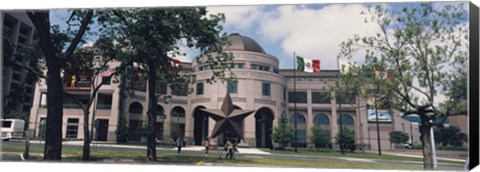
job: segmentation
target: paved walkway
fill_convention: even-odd
[[[446,160],[460,162],[465,162],[466,158],[462,159],[462,157],[464,152],[452,151],[438,151],[437,158],[439,160]],[[407,151],[382,151],[382,154],[387,155],[391,155],[407,157],[423,158],[421,150],[411,150]],[[90,145],[100,147],[127,148],[145,149],[145,146],[127,145],[119,145],[114,143],[108,142],[95,142]],[[249,154],[266,155],[270,155],[271,153],[255,148],[238,148],[240,154]],[[187,146],[182,148],[182,150],[195,151],[204,151],[204,146]],[[64,141],[63,144],[66,145],[83,145],[83,141]],[[358,158],[348,158],[344,160],[355,161],[365,161]],[[156,150],[175,150],[178,148],[161,148],[161,147]],[[32,143],[44,143],[44,141],[33,140],[35,141],[29,141]],[[448,154],[462,154],[462,156],[458,155],[453,156],[453,157]],[[364,151],[371,153],[377,153],[377,151]],[[217,151],[215,150],[209,150],[212,151]]]

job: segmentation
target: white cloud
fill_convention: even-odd
[[[340,50],[339,44],[356,34],[366,35],[372,33],[378,29],[374,24],[364,24],[364,16],[360,15],[361,11],[367,8],[359,4],[331,4],[319,9],[315,9],[305,8],[305,5],[293,5],[271,6],[268,9],[262,6],[212,7],[207,8],[213,12],[223,12],[226,16],[226,22],[224,26],[233,30],[237,29],[241,31],[249,30],[254,32],[262,38],[267,40],[271,43],[276,44],[282,49],[282,52],[266,52],[271,54],[274,53],[284,66],[287,64],[291,65],[291,55],[294,51],[298,54],[306,58],[317,59],[321,59],[321,68],[326,69],[337,69],[337,62],[336,58]],[[252,38],[258,41],[261,38]]]
[[[253,26],[254,22],[259,19],[259,18],[262,14],[261,9],[262,6],[210,6],[212,7],[207,7],[208,14],[212,14],[223,13],[225,14],[226,18],[224,26],[226,27],[237,28],[242,30],[247,29],[248,29]]]

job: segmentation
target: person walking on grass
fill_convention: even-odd
[[[180,154],[182,145],[183,144],[183,140],[182,137],[178,137],[175,144],[176,144],[176,145],[178,149],[177,154]]]
[[[203,144],[205,148],[205,155],[208,156],[209,147],[210,145],[208,137],[207,139],[206,137]]]
[[[232,159],[233,157],[233,150],[234,152],[233,147],[233,145],[231,141],[231,139],[228,139],[225,145],[224,146],[226,149],[227,153],[225,158],[226,160],[229,156],[229,159]]]

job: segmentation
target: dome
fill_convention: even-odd
[[[228,40],[230,41],[230,45],[227,45],[223,47],[223,50],[226,51],[235,51],[233,50],[240,51],[249,51],[261,53],[266,54],[264,50],[256,41],[251,38],[244,36],[241,35],[237,33],[233,33],[228,36]]]

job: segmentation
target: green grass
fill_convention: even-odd
[[[403,165],[374,163],[360,163],[337,161],[335,159],[318,161],[304,161],[266,158],[255,158],[239,157],[235,160],[231,160],[219,159],[216,154],[211,154],[210,156],[169,153],[157,153],[157,161],[153,162],[147,162],[146,159],[145,152],[116,151],[108,150],[101,150],[91,149],[91,162],[110,162],[107,160],[116,160],[125,159],[130,160],[136,163],[145,164],[168,164],[197,165],[206,163],[210,163],[214,165],[227,166],[243,166],[266,167],[290,167],[313,168],[333,168],[366,169],[384,169],[407,170],[421,170],[424,168],[420,165]],[[67,162],[86,162],[81,160],[82,156],[82,148],[63,148],[62,152],[65,157],[62,161]],[[338,152],[327,150],[314,151],[300,150],[298,154],[303,155],[314,156],[321,155],[325,157],[342,157]],[[364,158],[366,156],[372,159],[379,158],[378,155],[374,155],[366,153],[346,153],[343,157]],[[2,152],[23,152],[23,146],[2,145]],[[43,146],[34,145],[30,147],[30,154],[43,154]],[[383,155],[380,159],[400,159],[398,157]],[[274,153],[293,154],[293,151],[270,151]],[[453,170],[448,168],[441,168],[438,170]],[[407,159],[411,161],[413,159]]]
[[[274,154],[283,154],[300,155],[304,155],[313,157],[334,158],[360,158],[376,160],[391,161],[414,161],[423,162],[423,158],[409,157],[398,156],[390,155],[379,155],[375,153],[370,153],[364,152],[366,153],[358,152],[346,152],[343,154],[337,151],[330,149],[320,149],[316,150],[300,148],[301,149],[297,149],[299,153],[295,153],[293,149],[281,150],[265,150],[267,151]],[[463,165],[463,163],[461,162],[441,160],[438,160],[438,162],[446,163],[454,165]]]
[[[116,144],[118,143],[104,142],[96,142],[93,144],[100,144],[98,145],[106,144],[113,145],[111,144],[115,145],[119,145],[136,146],[143,146],[147,147],[147,143],[137,142],[122,143]],[[175,146],[174,145],[170,145],[160,144],[157,143],[156,147],[159,148],[175,148]]]

